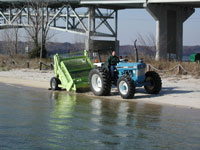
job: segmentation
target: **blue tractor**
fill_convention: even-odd
[[[132,62],[122,61],[117,64],[114,78],[111,78],[111,76],[109,70],[106,66],[105,64],[97,65],[97,67],[96,68],[91,70],[89,75],[90,87],[91,91],[97,96],[106,96],[110,94],[112,85],[116,85],[119,93],[123,99],[132,99],[134,96],[136,87],[144,87],[147,93],[152,94],[158,94],[160,91],[162,87],[162,82],[160,77],[158,73],[151,71],[146,72],[146,65],[142,60],[138,60],[138,54],[136,46],[136,42],[135,40],[136,61],[137,62]]]

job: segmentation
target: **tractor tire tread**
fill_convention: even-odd
[[[109,76],[105,70],[101,68],[97,68],[99,69],[93,69],[90,71],[89,78],[90,84],[90,88],[95,95],[100,96],[106,96],[110,95],[111,88],[111,84]],[[102,85],[103,87],[101,91],[100,92],[96,92],[92,87],[91,82],[92,75],[95,74],[95,73],[99,75],[101,78],[103,82]]]
[[[127,74],[122,76],[118,79],[117,84],[118,90],[122,98],[125,99],[132,99],[134,97],[135,93],[135,86],[134,82],[129,75],[128,76]],[[119,84],[121,80],[125,80],[127,82],[129,90],[127,94],[125,95],[124,95],[121,93],[120,92],[119,88]]]
[[[162,81],[158,73],[157,73],[153,71],[148,71],[148,73],[147,71],[145,75],[147,79],[147,77],[152,77],[155,82],[155,87],[153,89],[149,89],[148,86],[144,86],[145,89],[147,93],[152,94],[159,94],[159,93],[162,88]]]
[[[51,89],[52,90],[56,91],[54,90],[60,90],[61,88],[57,86],[62,83],[61,82],[57,77],[52,77],[50,81],[50,85]],[[56,84],[55,88],[53,88],[52,83],[53,85],[53,80],[55,80]]]

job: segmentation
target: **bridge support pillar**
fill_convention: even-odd
[[[186,7],[173,5],[165,4],[148,4],[146,8],[147,10],[152,16],[156,21],[156,60],[158,60],[167,59],[168,55],[174,54],[176,55],[176,59],[181,61],[182,59],[183,45],[183,23],[194,13],[194,9],[190,7]]]

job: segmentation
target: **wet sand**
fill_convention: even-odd
[[[136,92],[134,99],[128,100],[123,100],[119,95],[116,89],[113,89],[112,92],[111,96],[102,97],[100,98],[113,99],[127,101],[131,101],[148,103],[159,104],[166,104],[170,105],[187,107],[192,108],[196,108],[200,109],[200,79],[195,79],[194,77],[188,76],[184,75],[186,76],[182,76],[162,77],[163,87],[161,92],[157,95],[152,95],[146,94],[145,90],[142,88],[137,88]],[[53,71],[43,71],[35,70],[23,69],[21,70],[15,70],[0,72],[0,83],[19,85],[30,87],[39,88],[49,89],[50,87],[49,83],[51,79],[54,75]],[[91,91],[86,93],[82,93],[82,94],[90,96],[94,96]],[[94,97],[98,98],[97,96]]]

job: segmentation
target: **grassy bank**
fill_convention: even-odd
[[[19,69],[23,68],[38,69],[39,69],[40,65],[40,61],[50,66],[50,65],[52,62],[52,60],[50,59],[44,59],[40,60],[39,58],[31,59],[26,56],[22,55],[16,55],[11,57],[6,55],[1,55],[0,58],[0,71],[7,71],[13,69],[19,68]],[[45,66],[43,66],[43,69],[49,69],[49,67]]]
[[[181,74],[185,75],[189,74],[194,76],[196,77],[200,77],[200,64],[188,62],[169,61],[150,61],[146,63],[150,64],[159,70],[161,71],[157,71],[164,74],[166,75],[179,74],[180,74],[180,73],[177,66],[180,65],[181,67]]]
[[[180,65],[186,70],[181,73],[184,74],[190,74],[196,77],[200,77],[200,64],[187,62],[169,61],[156,61],[152,59],[145,59],[145,63],[148,64],[150,64],[159,70],[158,73],[165,75],[169,75],[178,74],[176,68],[172,70],[169,70],[176,66],[180,64]],[[29,68],[34,69],[39,69],[40,65],[40,58],[30,59],[26,56],[21,55],[17,55],[12,57],[3,55],[4,56],[0,56],[0,71],[6,71],[11,69],[22,68],[28,68],[28,64],[26,63],[29,63]],[[42,59],[41,61],[49,66],[54,61],[51,59]],[[43,69],[50,69],[49,67],[45,66],[43,66]],[[130,58],[129,57],[129,62],[134,62],[134,60]],[[153,68],[152,70],[154,70]]]

